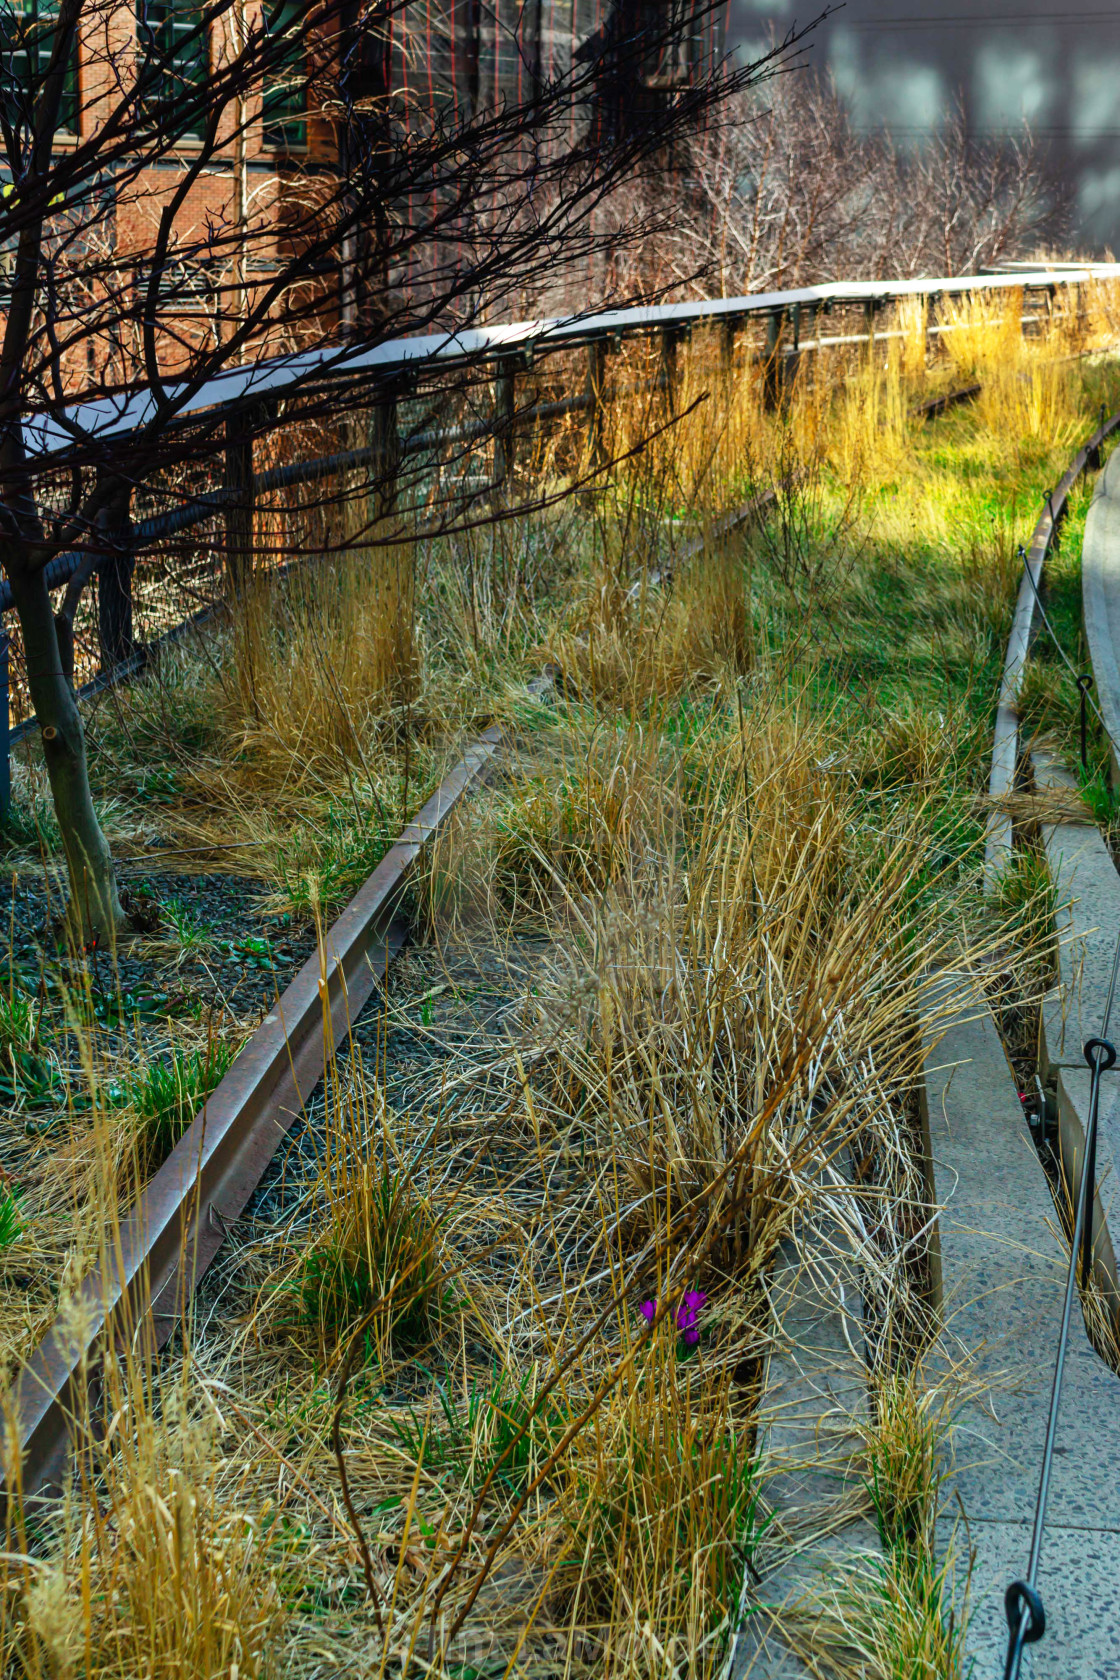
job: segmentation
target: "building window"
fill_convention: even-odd
[[[262,106],[262,135],[265,146],[280,150],[303,150],[307,144],[307,52],[305,6],[298,0],[282,0],[267,15],[267,25],[272,42],[269,66],[264,78]]]
[[[16,129],[29,127],[35,107],[52,54],[58,9],[57,0],[3,0],[0,12],[0,96]],[[72,133],[77,133],[79,115],[77,32],[65,79],[59,115],[59,128]]]
[[[138,57],[137,75],[145,110],[151,118],[170,127],[173,135],[188,137],[201,135],[204,122],[204,102],[197,96],[207,79],[207,34],[202,9],[191,0],[136,0],[136,26]]]

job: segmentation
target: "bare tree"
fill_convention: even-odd
[[[787,60],[796,36],[748,70],[713,64],[663,85],[657,74],[704,11],[642,6],[636,28],[622,22],[586,52],[528,77],[528,92],[489,103],[440,88],[425,104],[403,97],[393,74],[405,20],[403,0],[282,0],[270,10],[244,0],[217,0],[197,10],[162,0],[66,0],[42,16],[22,0],[4,0],[0,10],[0,133],[8,183],[0,203],[0,250],[7,254],[9,282],[0,343],[0,555],[22,631],[30,689],[67,859],[72,922],[86,942],[110,937],[125,925],[109,849],[93,806],[68,646],[75,602],[100,556],[125,549],[131,495],[174,463],[199,485],[225,450],[227,413],[209,409],[182,424],[192,401],[223,371],[288,349],[373,343],[399,333],[460,324],[515,297],[584,273],[604,240],[596,212],[620,183],[658,166],[685,134],[699,131],[719,105]],[[52,607],[49,566],[65,553],[79,558],[59,614]],[[338,400],[320,383],[303,391],[304,414],[327,413]],[[272,161],[250,189],[247,162],[265,147]],[[644,224],[640,208],[610,237],[636,239]],[[634,89],[642,90],[640,120],[617,121]],[[276,424],[257,408],[254,426]]]
[[[842,279],[966,273],[1025,253],[1055,227],[1043,170],[1028,130],[1018,141],[986,142],[972,136],[959,106],[942,131],[911,153],[901,154],[883,137],[856,134],[849,112],[830,81],[807,72],[773,78],[761,99],[755,90],[741,90],[724,106],[705,132],[689,141],[687,165],[676,174],[676,213],[656,252],[661,276],[687,291],[733,296]],[[647,249],[643,258],[652,276],[655,254]]]

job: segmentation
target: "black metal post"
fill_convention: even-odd
[[[1091,674],[1083,673],[1078,677],[1077,682],[1079,692],[1080,714],[1080,758],[1083,771],[1088,772],[1087,733],[1087,691],[1093,680]]]
[[[675,415],[678,383],[678,344],[680,335],[678,329],[666,328],[660,332],[659,381],[665,393],[666,408],[670,416]]]
[[[738,319],[733,316],[723,318],[720,324],[720,360],[721,372],[728,389],[733,381],[736,336],[739,325]]]
[[[776,407],[779,399],[779,372],[778,368],[784,312],[781,308],[770,312],[767,319],[767,332],[763,382],[764,406],[769,409]]]
[[[604,430],[605,400],[606,396],[608,344],[606,338],[598,338],[588,345],[588,366],[587,393],[589,401],[588,439],[590,467],[597,472],[605,463]]]
[[[779,358],[779,370],[783,399],[788,395],[789,389],[796,378],[800,363],[800,335],[802,316],[802,307],[800,303],[794,305],[790,313],[791,343],[789,350]]]
[[[1086,1202],[1082,1230],[1081,1277],[1083,1288],[1087,1288],[1091,1279],[1093,1254],[1095,1182],[1100,1084],[1102,1074],[1116,1063],[1116,1052],[1109,1040],[1094,1038],[1085,1043],[1084,1052],[1091,1074],[1089,1110],[1086,1130],[1085,1197]]]
[[[1086,447],[1086,465],[1089,470],[1096,471],[1101,468],[1101,447],[1104,439],[1100,436],[1104,429],[1106,414],[1106,407],[1103,401],[1100,405],[1098,432]]]
[[[374,524],[392,515],[396,507],[401,451],[398,418],[398,390],[394,387],[370,410],[369,441],[373,456],[371,467],[370,520]]]
[[[11,794],[10,744],[10,691],[9,664],[10,642],[7,633],[0,623],[0,819],[6,818],[10,808]]]
[[[134,637],[132,587],[135,559],[131,518],[131,486],[121,482],[114,490],[113,498],[98,518],[99,559],[98,564],[98,627],[101,671],[106,673],[131,658],[137,649]]]
[[[512,475],[515,455],[514,415],[515,411],[517,356],[500,357],[495,385],[494,440],[494,461],[493,482],[496,490],[504,486]]]
[[[232,597],[242,595],[252,573],[254,552],[255,494],[253,452],[254,426],[258,416],[256,407],[230,414],[226,419],[225,487],[231,494],[224,511],[227,584]]]

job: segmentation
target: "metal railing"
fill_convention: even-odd
[[[1082,1289],[1089,1290],[1093,1263],[1093,1214],[1096,1191],[1096,1147],[1102,1074],[1116,1065],[1117,1051],[1108,1037],[1120,963],[1120,939],[1118,935],[1100,1034],[1086,1041],[1083,1051],[1090,1073],[1090,1099],[1083,1156],[1078,1181],[1062,1310],[1026,1577],[1013,1580],[1005,1590],[1004,1605],[1009,1630],[1003,1680],[1019,1680],[1025,1645],[1039,1642],[1046,1630],[1046,1616],[1038,1582],[1072,1315],[1080,1269]]]
[[[1053,294],[1057,288],[1120,276],[1120,263],[1091,263],[1078,267],[1031,268],[1010,273],[894,281],[837,282],[793,290],[679,304],[655,305],[401,338],[370,346],[345,344],[282,356],[226,370],[184,400],[178,416],[185,421],[213,409],[229,409],[261,400],[304,393],[354,378],[388,378],[421,368],[465,366],[525,353],[536,355],[634,335],[688,329],[705,323],[734,327],[751,316],[789,324],[796,349],[802,325],[842,305],[861,305],[873,337],[875,315],[886,305],[908,298],[938,299],[1017,289]],[[144,389],[123,397],[74,402],[61,417],[30,416],[23,426],[27,452],[45,461],[72,453],[77,441],[127,436],[143,427],[155,413],[153,396]],[[177,387],[170,383],[166,393],[174,401]]]
[[[374,345],[342,344],[229,369],[184,398],[173,423],[182,427],[206,419],[226,426],[226,482],[181,497],[179,506],[132,522],[127,508],[103,554],[92,555],[111,612],[101,608],[101,673],[85,692],[138,669],[143,652],[131,637],[131,578],[136,554],[218,517],[225,517],[229,565],[252,527],[252,508],[260,496],[367,468],[377,477],[391,479],[404,461],[458,445],[493,441],[495,488],[512,475],[517,434],[576,413],[586,413],[590,437],[600,437],[608,393],[607,358],[627,340],[660,339],[659,380],[672,409],[678,346],[697,327],[719,328],[721,364],[729,375],[734,370],[737,336],[752,329],[751,360],[764,365],[775,398],[787,369],[806,353],[885,342],[901,330],[876,325],[886,307],[913,297],[928,305],[925,331],[935,337],[954,328],[933,318],[940,300],[1012,291],[1052,301],[1059,290],[1120,277],[1120,264],[1100,263],[959,277],[839,283],[692,303],[648,306],[397,339]],[[374,401],[370,444],[255,472],[252,440],[262,429],[262,404],[330,395],[339,399],[360,386]],[[46,474],[79,458],[82,447],[119,441],[123,451],[154,415],[154,398],[143,388],[118,398],[78,399],[57,416],[31,415],[23,426],[27,453]],[[424,379],[481,371],[493,379],[490,411],[478,419],[409,433],[400,426],[400,398]],[[517,381],[547,357],[583,348],[588,355],[584,389],[517,410]],[[0,811],[9,800],[9,644],[1,616],[12,607],[11,587],[0,580]],[[46,569],[50,587],[64,587],[91,559],[89,547],[53,558]],[[854,311],[859,330],[809,337],[821,316]]]

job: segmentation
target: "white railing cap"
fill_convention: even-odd
[[[398,338],[370,346],[343,345],[271,358],[225,369],[183,400],[178,418],[234,406],[330,380],[490,358],[505,350],[558,348],[599,336],[627,334],[810,305],[895,301],[909,296],[950,295],[1014,288],[1073,284],[1120,277],[1119,263],[1059,264],[977,275],[888,281],[845,281],[791,290],[680,304],[653,305]],[[74,402],[57,417],[38,413],[23,422],[24,443],[29,455],[42,459],[95,440],[124,437],[142,430],[158,409],[147,388],[117,397]],[[185,387],[168,384],[171,397]]]

